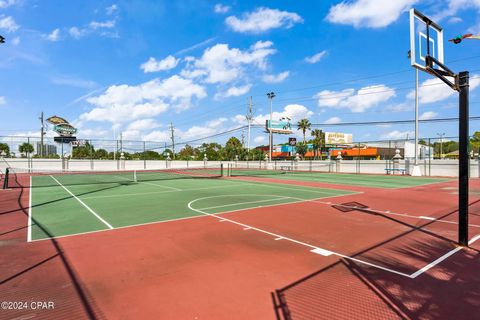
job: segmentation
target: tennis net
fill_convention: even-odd
[[[3,186],[9,188],[19,187],[28,185],[28,178],[33,176],[35,180],[34,187],[42,187],[66,185],[116,184],[123,185],[152,181],[156,181],[178,179],[204,179],[219,178],[223,176],[223,165],[217,165],[213,166],[207,166],[184,168],[174,168],[150,170],[136,170],[86,171],[66,171],[42,169],[8,168],[4,174],[4,179],[8,182]]]
[[[248,164],[242,163],[230,164],[227,169],[227,175],[232,177],[237,176],[264,176],[287,175],[303,175],[315,173],[329,173],[334,171],[333,163],[306,163],[284,162],[277,162],[279,163],[261,164]]]

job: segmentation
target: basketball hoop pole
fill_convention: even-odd
[[[468,139],[469,135],[469,72],[466,71],[460,72],[456,79],[458,83],[459,95],[459,243],[464,246],[468,246],[468,215],[469,193],[469,158],[468,147],[469,143]]]
[[[458,207],[459,216],[458,221],[458,241],[461,246],[468,246],[468,239],[469,185],[469,154],[468,150],[469,144],[469,71],[464,71],[456,74],[433,57],[427,56],[426,58],[427,66],[426,71],[440,79],[454,90],[459,91],[459,179],[458,184],[459,188]],[[428,66],[434,63],[442,69],[436,69]],[[455,81],[454,84],[446,77],[453,77]]]

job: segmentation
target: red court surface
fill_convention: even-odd
[[[327,187],[363,192],[358,194],[226,213],[214,217],[208,216],[28,243],[26,237],[29,188],[15,189],[0,192],[0,241],[2,253],[0,260],[0,301],[52,301],[54,309],[0,310],[0,319],[275,319],[277,311],[279,317],[297,319],[475,319],[480,309],[480,239],[466,248],[456,247],[457,225],[455,182],[448,182],[428,186],[393,190],[332,185]],[[480,204],[472,193],[470,212],[470,239],[480,234]],[[326,184],[283,181],[276,182],[325,187]],[[480,185],[478,180],[471,180],[471,189],[474,193]],[[275,292],[276,308],[272,300],[271,292]]]

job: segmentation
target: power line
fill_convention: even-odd
[[[398,124],[405,124],[414,123],[416,120],[390,120],[386,121],[377,121],[355,122],[349,122],[331,123],[327,123],[311,124],[312,127],[323,127],[346,126],[351,126],[374,125]],[[418,121],[424,123],[443,122],[451,122],[460,120],[456,116],[451,118],[444,118],[428,119],[420,120]],[[468,119],[474,121],[480,120],[480,116],[473,116]],[[261,127],[261,125],[252,125],[255,127]]]

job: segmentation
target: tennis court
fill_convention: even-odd
[[[394,288],[401,287],[418,299],[424,298],[423,283],[433,275],[443,274],[445,267],[462,261],[464,270],[470,273],[471,252],[455,246],[457,227],[455,180],[446,178],[417,178],[405,176],[344,174],[275,168],[254,168],[231,164],[225,168],[221,165],[178,169],[82,172],[35,171],[28,172],[12,168],[8,178],[10,188],[4,195],[17,194],[19,209],[11,198],[12,209],[3,213],[25,212],[26,228],[13,226],[23,225],[21,216],[5,215],[13,230],[3,234],[20,236],[16,243],[26,243],[22,250],[9,245],[11,260],[3,266],[17,271],[16,259],[32,260],[32,271],[21,271],[9,281],[10,292],[16,293],[16,281],[32,281],[32,292],[45,292],[66,303],[71,314],[91,313],[96,320],[102,313],[114,318],[122,313],[132,317],[149,317],[149,310],[166,318],[213,314],[211,309],[221,301],[222,306],[212,318],[246,318],[273,318],[273,313],[294,314],[293,319],[301,319],[303,313],[323,314],[325,318],[340,314],[338,306],[326,313],[325,309],[339,301],[369,305],[362,317],[373,313],[375,318],[402,318],[402,313],[392,312],[389,304],[380,299],[371,286],[380,288],[398,304],[406,303]],[[480,234],[480,207],[472,201],[469,245],[475,250]],[[81,282],[75,294],[62,284],[66,281]],[[64,266],[49,265],[49,261],[65,254]],[[120,309],[128,301],[133,301],[145,309]],[[336,294],[353,283],[356,287],[355,293]],[[45,270],[57,280],[42,281]],[[37,264],[33,263],[43,252],[48,258]],[[90,296],[84,300],[72,302],[83,294]],[[150,288],[156,293],[151,296],[142,293]],[[26,258],[24,251],[34,250],[34,254]],[[31,294],[19,290],[18,296]],[[57,253],[50,257],[53,245]],[[52,281],[58,281],[59,286],[51,286]],[[268,293],[274,291],[273,303]],[[475,179],[471,186],[479,188]],[[434,281],[429,287],[439,287]],[[465,311],[474,304],[467,304]]]

